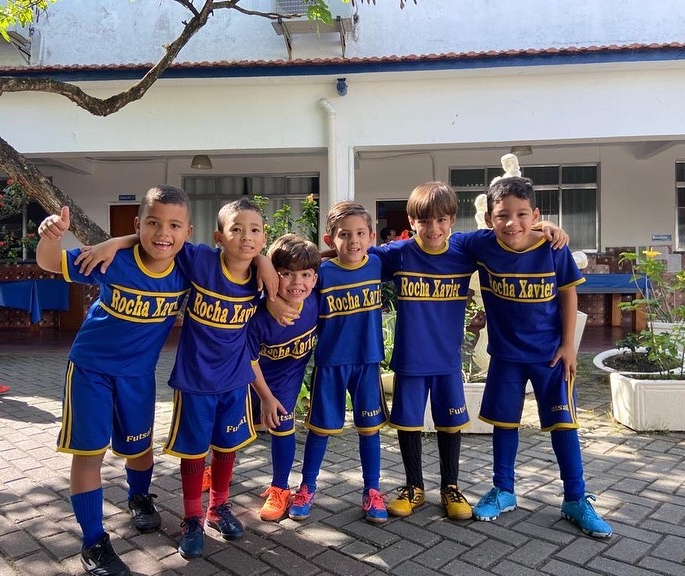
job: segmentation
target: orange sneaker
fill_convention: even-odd
[[[202,485],[202,490],[203,492],[208,491],[211,487],[211,468],[208,464],[205,468],[203,476]]]
[[[271,486],[259,496],[267,499],[260,511],[260,518],[264,521],[278,521],[286,515],[290,503],[291,495],[290,489],[282,489],[275,486]]]

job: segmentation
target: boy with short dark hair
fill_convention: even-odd
[[[609,537],[613,530],[595,511],[590,501],[596,497],[586,494],[580,446],[577,432],[575,376],[576,364],[574,337],[577,307],[576,286],[584,281],[569,249],[553,250],[542,234],[531,229],[539,217],[532,181],[519,177],[507,177],[494,180],[487,194],[486,222],[492,229],[468,238],[466,244],[478,257],[480,283],[487,316],[490,361],[480,414],[480,419],[493,424],[493,487],[474,508],[474,518],[489,521],[517,507],[514,485],[518,434],[527,380],[531,381],[537,401],[541,430],[550,430],[552,446],[557,458],[564,487],[564,498],[561,508],[561,516],[579,525],[583,532],[594,537]]]
[[[364,486],[362,505],[366,520],[372,523],[387,522],[387,513],[380,489],[380,428],[387,423],[387,410],[380,380],[380,361],[384,357],[381,324],[381,264],[377,257],[366,254],[374,239],[371,217],[365,207],[346,200],[333,206],[327,214],[324,242],[337,251],[337,257],[321,264],[317,286],[319,298],[319,336],[314,354],[315,362],[311,393],[311,405],[305,424],[309,430],[305,446],[302,484],[294,496],[289,511],[290,519],[301,520],[308,518],[317,487],[316,483],[330,435],[340,433],[345,422],[346,392],[351,394],[355,425],[359,434],[359,446]]]
[[[295,435],[295,408],[308,362],[314,347],[318,317],[318,302],[316,296],[310,296],[317,280],[317,272],[321,262],[319,251],[316,245],[294,234],[287,234],[279,238],[270,246],[267,254],[279,276],[278,297],[299,316],[292,324],[283,325],[273,315],[271,301],[263,301],[248,328],[248,343],[256,377],[253,387],[259,397],[253,403],[254,423],[263,425],[270,432],[273,474],[271,485],[261,496],[267,498],[260,511],[261,520],[278,521],[287,514],[291,496],[289,477],[293,464],[296,450]]]
[[[219,210],[214,238],[217,249],[202,245],[188,245],[175,259],[180,269],[192,282],[180,337],[176,359],[168,384],[174,389],[174,410],[168,439],[163,449],[165,453],[180,457],[184,512],[183,530],[177,551],[185,558],[201,556],[204,546],[203,525],[215,529],[227,540],[240,538],[244,532],[242,524],[232,513],[228,498],[236,451],[256,439],[250,408],[249,386],[254,379],[247,343],[247,326],[257,307],[259,294],[253,260],[261,251],[266,241],[261,212],[257,205],[245,198],[225,205]],[[206,455],[211,452],[211,483],[208,509],[205,516],[202,499],[202,485]]]
[[[260,296],[253,262],[259,255],[266,241],[261,212],[256,204],[245,198],[226,204],[219,210],[214,240],[218,248],[187,243],[176,257],[175,263],[191,284],[176,356],[169,383],[174,390],[174,408],[168,439],[162,451],[181,458],[181,478],[183,495],[184,517],[178,551],[185,559],[201,556],[204,546],[204,526],[215,529],[227,540],[241,538],[244,532],[242,524],[232,513],[228,498],[236,451],[256,439],[250,408],[249,386],[254,379],[247,343],[247,322],[255,314]],[[202,487],[206,455],[211,452],[211,474],[208,511],[205,516],[202,499]],[[109,249],[129,245],[136,237],[129,236],[107,241]],[[99,255],[95,261],[109,260]]]
[[[87,573],[99,576],[128,576],[130,571],[114,550],[103,525],[103,498],[101,468],[104,455],[110,445],[114,453],[126,458],[126,473],[129,486],[128,505],[138,530],[146,533],[160,527],[161,519],[149,490],[153,468],[152,440],[155,405],[155,367],[162,347],[173,325],[190,283],[174,264],[174,258],[192,234],[190,203],[184,191],[170,186],[158,186],[149,190],[143,198],[135,224],[138,245],[118,253],[105,274],[97,271],[87,276],[80,272],[79,249],[61,251],[61,239],[70,226],[69,208],[63,207],[60,215],[48,216],[39,227],[40,240],[37,249],[37,262],[43,269],[64,274],[65,280],[100,285],[100,296],[92,306],[70,349],[63,403],[63,420],[57,450],[72,454],[70,486],[72,507],[83,533],[81,561]]]

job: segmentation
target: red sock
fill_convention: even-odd
[[[221,505],[227,501],[229,494],[229,485],[232,478],[232,474],[235,460],[235,452],[223,452],[212,450],[211,465],[212,472],[211,481],[211,486],[209,498],[209,508]]]
[[[202,502],[202,482],[205,465],[205,458],[191,459],[181,458],[181,474],[184,514],[184,518],[189,518],[194,516],[203,517],[204,514]]]

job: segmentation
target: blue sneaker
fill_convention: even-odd
[[[315,492],[309,492],[307,486],[303,484],[294,495],[288,513],[290,519],[295,520],[303,520],[309,517],[312,504],[315,496]]]
[[[365,518],[368,522],[376,524],[385,523],[388,519],[388,514],[383,497],[379,491],[375,489],[370,489],[364,492],[362,502],[362,506],[365,513]]]
[[[229,503],[225,502],[219,506],[212,507],[208,510],[204,526],[212,528],[220,532],[222,537],[227,540],[233,540],[241,538],[245,532],[242,523],[233,515]]]
[[[202,555],[204,544],[204,532],[201,523],[201,517],[195,516],[184,520],[181,525],[183,529],[181,538],[179,543],[178,550],[179,554],[184,558],[194,558]]]
[[[593,537],[602,538],[610,537],[612,534],[612,529],[596,512],[591,504],[590,500],[595,501],[596,497],[591,494],[586,494],[583,498],[578,501],[564,501],[561,508],[561,515],[566,519],[578,525],[584,533]]]
[[[515,510],[517,507],[517,499],[515,493],[504,491],[494,486],[487,494],[483,496],[473,510],[473,515],[476,520],[489,521],[496,519],[501,513]]]

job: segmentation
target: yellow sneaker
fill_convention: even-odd
[[[416,507],[420,506],[425,503],[424,490],[414,486],[407,485],[399,488],[397,496],[387,504],[386,508],[388,513],[394,516],[405,517],[410,515]]]
[[[464,496],[455,485],[448,485],[447,487],[441,490],[441,501],[447,512],[448,518],[454,520],[467,520],[472,518],[472,509]]]
[[[266,500],[260,511],[260,518],[264,521],[277,521],[286,516],[290,502],[291,493],[290,489],[282,489],[275,486],[271,486],[259,496],[266,498]]]

